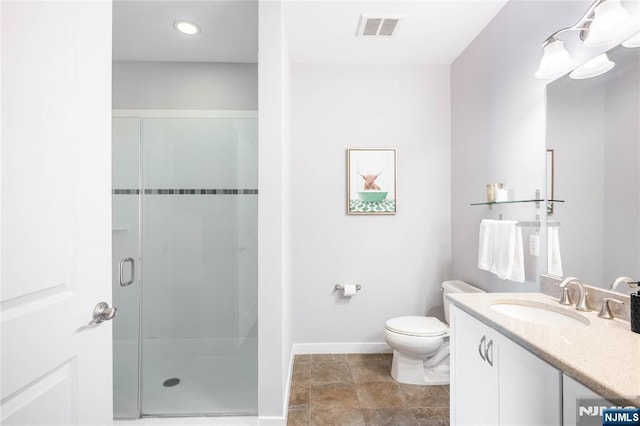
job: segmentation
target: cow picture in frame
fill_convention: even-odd
[[[392,215],[396,213],[397,209],[396,197],[397,193],[396,164],[396,149],[386,148],[372,148],[368,149],[358,148],[349,148],[347,152],[347,214],[356,215],[366,215],[375,214]]]

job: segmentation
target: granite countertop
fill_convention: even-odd
[[[576,311],[574,307],[559,305],[558,299],[542,293],[456,293],[447,295],[451,303],[512,340],[550,364],[612,402],[624,406],[640,407],[640,334],[631,331],[629,322],[616,319],[608,320],[597,318],[597,311],[585,312]],[[590,324],[585,327],[540,325],[506,316],[491,308],[492,304],[508,302],[516,304],[547,304],[555,311],[566,311],[572,316],[581,315],[589,320]]]

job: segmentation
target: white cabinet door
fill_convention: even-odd
[[[604,406],[606,408],[618,405],[610,402],[575,380],[563,374],[562,377],[562,409],[563,425],[567,426],[579,424],[578,419],[583,424],[601,424],[602,417],[600,413],[600,408]]]
[[[452,332],[451,341],[451,425],[497,425],[514,426],[518,425],[545,426],[559,425],[561,421],[561,373],[551,366],[507,338],[456,307],[451,306],[451,318]]]
[[[0,325],[2,329],[0,348],[1,425],[110,425],[112,417],[111,322],[90,325],[97,302],[111,302],[110,124],[111,50],[111,1],[22,1],[0,2],[1,102],[2,149],[1,154],[1,274]]]
[[[460,426],[467,425],[496,425],[496,385],[494,368],[483,358],[487,343],[491,340],[491,329],[456,307],[451,305],[450,315],[452,335],[450,339],[451,349],[451,424]]]
[[[520,425],[543,425],[548,426],[561,425],[561,372],[512,341],[497,333],[494,339],[499,355],[498,382],[498,402],[499,424],[515,426]]]

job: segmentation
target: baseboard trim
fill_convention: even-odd
[[[352,342],[348,343],[298,343],[294,344],[292,354],[298,355],[305,354],[338,354],[361,353],[391,353],[392,349],[387,344],[383,342],[368,343],[362,342]]]

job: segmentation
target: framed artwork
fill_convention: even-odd
[[[391,215],[396,213],[397,178],[396,180],[396,150],[379,148],[365,149],[347,149],[347,214],[360,215],[382,214]]]

